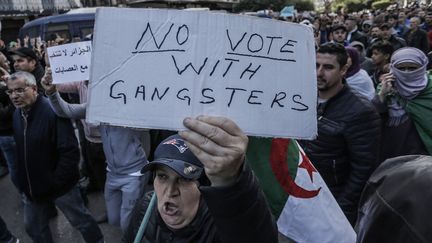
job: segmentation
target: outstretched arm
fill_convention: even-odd
[[[64,118],[77,119],[85,119],[86,111],[86,103],[78,104],[70,104],[63,100],[57,91],[56,85],[52,84],[52,78],[51,71],[48,67],[44,76],[41,81],[42,86],[45,90],[45,92],[49,99],[52,107],[55,113],[59,116]]]
[[[278,234],[276,224],[268,207],[262,191],[255,176],[245,161],[248,138],[232,120],[221,117],[200,116],[196,119],[190,118],[184,119],[184,124],[188,130],[179,133],[185,140],[191,150],[203,164],[205,172],[211,183],[211,186],[200,186],[200,190],[211,214],[222,242],[269,242],[267,243],[278,242]]]

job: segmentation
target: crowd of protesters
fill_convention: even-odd
[[[73,226],[79,230],[86,242],[104,242],[98,223],[105,221],[103,215],[95,219],[85,206],[86,193],[103,190],[107,209],[106,220],[125,231],[124,242],[133,242],[145,213],[150,204],[151,193],[144,194],[146,186],[154,186],[157,202],[150,219],[150,225],[141,242],[277,242],[277,230],[263,196],[244,158],[247,145],[247,137],[235,123],[227,119],[208,117],[185,119],[184,124],[190,131],[169,137],[173,132],[118,127],[106,125],[95,126],[85,122],[88,88],[88,80],[69,84],[53,85],[45,47],[71,42],[56,35],[47,43],[38,38],[8,43],[0,42],[0,176],[10,173],[11,180],[23,197],[26,232],[34,242],[53,242],[48,224],[56,207],[60,209]],[[312,141],[299,141],[305,152],[323,178],[350,223],[357,226],[360,242],[367,242],[369,218],[358,212],[358,208],[365,209],[366,198],[361,199],[363,190],[374,172],[385,160],[406,155],[432,155],[432,84],[429,73],[432,45],[432,8],[413,6],[409,8],[394,8],[356,13],[301,14],[278,19],[308,25],[313,31],[316,44],[316,68],[318,95],[317,115],[318,121],[318,136]],[[0,242],[19,242],[8,230],[0,217]],[[238,204],[237,211],[220,210],[228,204]],[[89,184],[84,187],[78,182],[84,177],[89,177]],[[233,231],[235,224],[247,224],[249,229],[238,227]],[[425,232],[417,232],[415,236],[401,239],[413,239]],[[213,161],[221,161],[222,167],[214,166]],[[213,136],[213,131],[219,131],[218,136]],[[80,130],[77,137],[74,129]],[[406,222],[402,216],[399,222]]]

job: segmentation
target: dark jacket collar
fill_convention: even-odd
[[[31,72],[35,77],[37,81],[37,82],[41,82],[40,81],[44,74],[44,69],[40,63],[38,62],[35,67],[35,69]]]
[[[27,120],[31,120],[35,115],[36,114],[39,112],[39,108],[44,101],[44,97],[39,94],[38,95],[35,102],[32,105],[28,111],[24,111],[21,107],[19,110],[20,114],[23,115],[27,116]]]
[[[346,94],[349,90],[349,88],[346,84],[346,80],[344,79],[342,80],[343,84],[344,84],[342,88],[337,94],[332,97],[328,99],[328,101],[324,103],[320,103],[317,107],[318,113],[317,111],[318,115],[319,116],[323,114],[324,114],[325,110],[328,105],[334,101],[339,99],[339,97],[341,97]]]

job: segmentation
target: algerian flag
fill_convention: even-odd
[[[277,223],[279,232],[292,239],[298,242],[319,243],[335,242],[344,243],[352,243],[356,241],[356,234],[323,180],[319,174],[296,141],[288,139],[274,139],[250,137],[247,155],[248,160],[254,172],[257,177],[269,203],[272,212],[277,219]]]

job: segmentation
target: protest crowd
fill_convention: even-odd
[[[48,47],[87,40],[68,40],[58,35],[48,41],[27,38],[9,43],[0,42],[0,177],[9,174],[10,180],[22,197],[25,231],[34,243],[54,243],[49,223],[59,209],[87,243],[107,242],[98,224],[105,223],[119,227],[123,233],[122,242],[379,242],[432,242],[431,210],[428,206],[432,196],[429,186],[432,180],[432,82],[432,7],[414,5],[408,8],[397,7],[381,10],[352,13],[300,13],[285,15],[267,12],[263,17],[305,25],[312,30],[315,39],[318,135],[312,140],[249,138],[236,123],[229,118],[204,115],[183,120],[184,132],[124,127],[107,124],[94,125],[86,121],[90,80],[55,85],[47,52]],[[295,148],[298,156],[313,163],[308,170],[318,172],[335,201],[342,219],[328,215],[329,229],[317,228],[309,221],[314,240],[304,233],[290,234],[283,230],[281,216],[275,213],[273,201],[254,164],[266,153],[265,146]],[[87,194],[103,191],[106,209],[104,215],[93,215],[87,208]],[[0,218],[0,243],[20,242],[9,225]],[[299,223],[303,219],[286,214],[283,222]],[[332,232],[332,226],[353,231]]]

